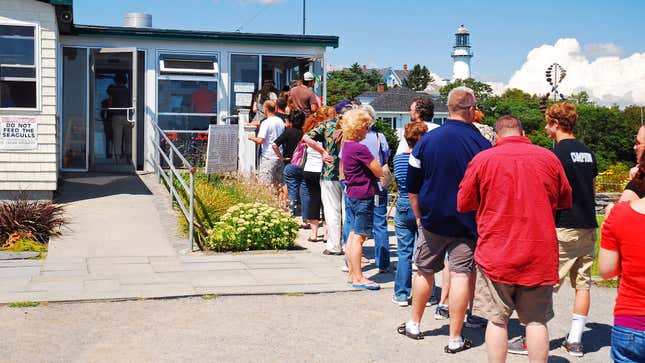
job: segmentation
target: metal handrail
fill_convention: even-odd
[[[154,143],[157,155],[155,162],[155,170],[159,178],[160,183],[162,178],[169,185],[171,206],[174,206],[174,201],[176,200],[184,216],[187,220],[189,225],[189,242],[191,247],[191,251],[195,252],[194,243],[194,228],[195,224],[194,211],[194,175],[196,170],[186,159],[176,147],[163,130],[153,121],[151,123],[155,130],[153,143]],[[189,196],[189,205],[187,209],[182,199],[175,188],[174,183],[175,177],[181,186]],[[187,170],[190,174],[190,185],[186,184],[179,170]],[[173,160],[176,155],[185,166],[181,169],[175,168]],[[168,154],[162,149],[160,142],[161,136],[170,147]],[[162,168],[161,163],[162,158],[170,168],[166,170]]]

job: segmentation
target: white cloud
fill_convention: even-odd
[[[622,47],[618,45],[611,43],[595,43],[582,46],[582,53],[586,56],[590,58],[594,59],[602,57],[618,57],[622,56],[624,51]]]
[[[544,94],[550,90],[550,86],[545,82],[545,70],[551,63],[558,63],[567,70],[567,74],[560,87],[559,91],[565,95],[581,91],[587,91],[594,100],[601,104],[609,104],[616,103],[622,106],[636,103],[645,104],[645,53],[635,53],[623,59],[615,55],[623,51],[620,47],[613,45],[593,45],[585,51],[575,38],[559,39],[554,45],[543,45],[530,51],[524,64],[512,77],[506,86],[510,88],[518,88],[530,93]],[[596,56],[603,55],[593,60],[589,59],[591,55],[589,49],[593,49]]]

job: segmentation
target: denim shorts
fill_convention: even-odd
[[[356,234],[368,237],[369,239],[373,234],[374,198],[359,199],[348,197],[347,199],[349,207],[352,213],[350,223],[351,228],[350,231]]]

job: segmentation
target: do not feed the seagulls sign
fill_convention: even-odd
[[[37,138],[38,134],[37,129],[37,122],[35,118],[31,117],[2,117],[0,120],[0,150],[30,150],[37,149],[38,145]]]

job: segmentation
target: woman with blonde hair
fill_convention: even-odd
[[[345,253],[349,268],[349,281],[356,289],[378,290],[381,286],[363,276],[361,265],[362,246],[368,236],[372,235],[374,209],[375,202],[374,198],[378,191],[378,178],[383,177],[383,171],[379,160],[373,156],[368,147],[359,143],[365,138],[372,119],[367,112],[360,110],[351,110],[343,115],[343,135],[344,141],[342,159],[348,202],[348,206],[352,213],[351,228]]]

